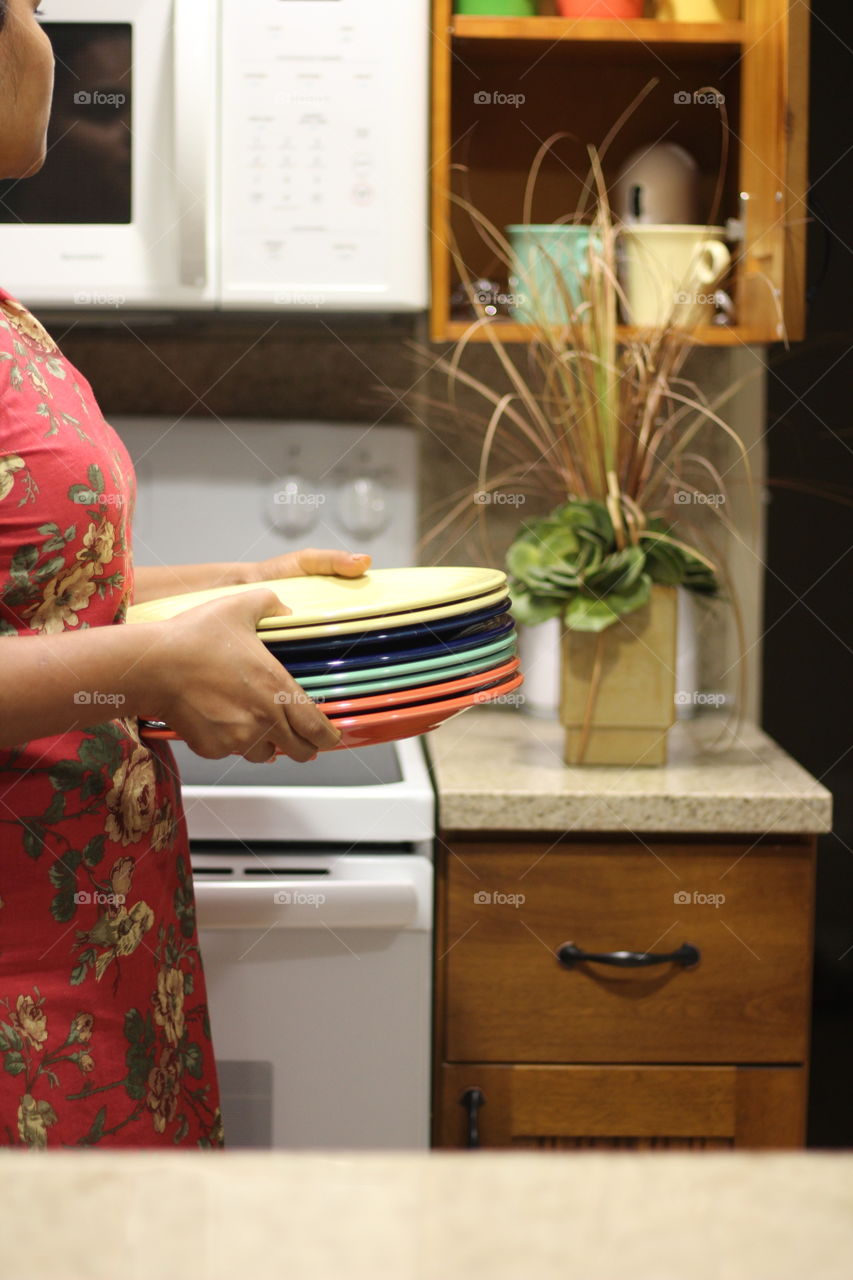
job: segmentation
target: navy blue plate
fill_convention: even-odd
[[[399,652],[409,646],[427,645],[444,642],[452,637],[461,638],[480,635],[511,620],[508,598],[486,609],[417,625],[316,638],[300,642],[279,640],[267,642],[267,647],[277,656],[299,661],[316,661],[325,655],[336,656],[345,655],[357,650],[359,654],[373,651],[381,654],[393,649]]]
[[[338,672],[342,673],[375,666],[392,665],[410,661],[440,657],[449,653],[458,653],[462,656],[468,650],[497,641],[511,634],[514,629],[513,621],[509,620],[470,635],[459,637],[447,637],[428,645],[398,647],[386,652],[368,653],[361,650],[352,655],[338,653],[325,659],[315,657],[314,661],[292,661],[290,655],[291,649],[284,644],[278,647],[268,646],[275,657],[296,677],[303,677]],[[493,623],[501,621],[496,618]]]

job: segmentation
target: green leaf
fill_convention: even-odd
[[[99,774],[90,774],[83,783],[80,794],[81,800],[85,802],[95,796],[102,794],[106,789],[107,784]]]
[[[38,527],[38,532],[44,535],[60,535],[60,531],[59,527],[56,523],[50,522]]]
[[[92,490],[99,495],[103,493],[105,488],[103,476],[100,468],[97,464],[93,463],[88,467],[87,473],[87,477]]]
[[[103,833],[91,838],[82,851],[82,858],[86,865],[90,867],[95,867],[102,861],[104,854],[104,846],[106,837]]]
[[[182,1055],[185,1067],[189,1075],[197,1079],[201,1079],[203,1072],[203,1061],[200,1046],[196,1043],[191,1043],[186,1046]]]
[[[4,1061],[4,1068],[7,1073],[12,1075],[16,1075],[20,1074],[26,1070],[26,1063],[21,1053],[14,1051],[6,1053]]]
[[[626,614],[633,612],[647,604],[651,596],[651,579],[644,573],[632,592],[623,594],[612,593],[603,599],[595,599],[579,594],[565,611],[563,616],[567,627],[577,631],[597,633],[606,629]]]
[[[51,904],[51,914],[58,923],[67,923],[75,916],[77,905],[74,899],[74,890],[72,888],[63,890],[55,895]]]
[[[43,581],[56,576],[65,567],[65,560],[64,556],[54,556],[38,567],[33,576],[36,581]]]
[[[51,768],[49,776],[54,789],[58,791],[69,791],[81,786],[86,769],[85,765],[78,760],[66,759],[57,763]]]
[[[18,548],[11,559],[10,571],[13,577],[26,577],[37,563],[39,554],[36,545],[27,544]]]
[[[41,822],[33,819],[22,820],[26,823],[23,838],[24,851],[31,859],[38,859],[44,850],[44,846],[46,838],[46,832]]]
[[[22,1049],[22,1042],[18,1031],[8,1023],[0,1023],[0,1036],[2,1038],[1,1048],[18,1050]]]
[[[71,888],[76,882],[76,875],[75,871],[67,866],[65,860],[57,860],[50,868],[48,873],[51,884],[57,889],[61,890]]]
[[[81,956],[80,962],[72,969],[70,980],[71,985],[81,985],[85,978],[89,965]]]
[[[583,581],[583,589],[598,597],[608,597],[611,593],[630,594],[644,570],[645,556],[641,548],[633,546],[616,552],[606,557],[598,568],[584,574]]]

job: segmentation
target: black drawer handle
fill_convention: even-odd
[[[460,1104],[467,1112],[467,1122],[466,1145],[467,1149],[478,1149],[480,1145],[479,1114],[480,1109],[486,1102],[485,1096],[479,1088],[473,1087],[466,1090],[459,1099]]]
[[[569,969],[582,962],[592,962],[626,968],[637,968],[674,962],[684,968],[696,966],[700,960],[700,950],[692,944],[685,943],[675,951],[665,954],[646,953],[630,951],[616,951],[609,953],[590,953],[584,951],[574,943],[568,942],[560,947],[556,953],[559,963]]]

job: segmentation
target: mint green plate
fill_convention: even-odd
[[[516,637],[512,636],[501,643],[482,647],[490,651],[475,658],[472,650],[468,653],[464,662],[458,661],[452,665],[433,666],[426,670],[415,673],[391,675],[388,667],[380,668],[373,678],[368,679],[364,671],[357,672],[359,680],[338,676],[331,678],[315,677],[307,678],[299,682],[301,687],[312,694],[327,700],[346,697],[355,697],[407,687],[414,688],[479,672],[501,664],[516,655],[517,643]]]

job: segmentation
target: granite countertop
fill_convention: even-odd
[[[235,1280],[340,1280],[568,1280],[686,1280],[849,1280],[853,1245],[853,1156],[825,1154],[697,1154],[359,1153],[57,1153],[44,1156],[8,1152],[0,1157],[3,1276],[11,1280]]]
[[[563,729],[556,720],[541,720],[502,708],[477,708],[446,723],[427,737],[437,787],[440,827],[447,831],[549,831],[760,834],[821,833],[831,829],[832,795],[759,729],[746,726],[723,750],[714,745],[721,736],[721,723],[712,716],[676,724],[670,734],[669,763],[659,767],[568,767],[562,760]]]

